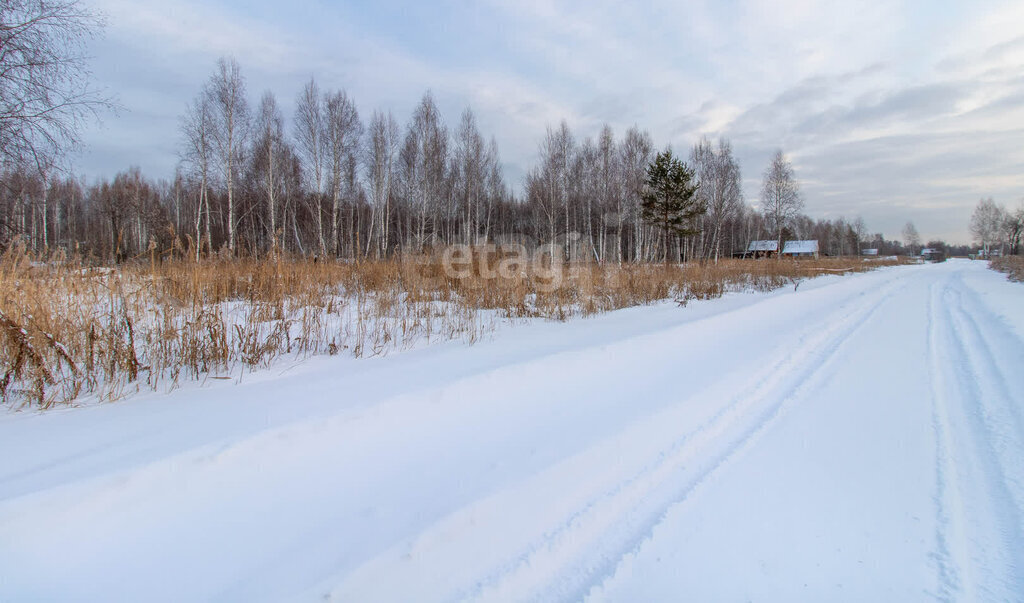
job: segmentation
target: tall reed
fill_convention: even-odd
[[[728,261],[663,268],[659,265],[568,265],[558,268],[560,286],[551,288],[549,278],[525,269],[494,277],[497,258],[475,253],[469,268],[454,276],[436,256],[365,262],[320,261],[280,257],[274,260],[232,259],[147,261],[114,267],[98,266],[59,254],[38,258],[15,244],[0,257],[0,399],[8,405],[49,407],[88,396],[109,401],[142,389],[169,390],[186,381],[233,375],[237,371],[267,366],[283,356],[300,358],[315,354],[378,355],[438,340],[460,339],[473,343],[494,329],[499,322],[530,318],[569,319],[672,298],[680,303],[717,297],[730,290],[766,291],[819,274],[866,270],[879,265],[852,259]]]

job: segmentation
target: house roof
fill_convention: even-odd
[[[792,241],[787,241],[786,240],[782,254],[811,253],[818,253],[819,249],[818,242],[817,240],[794,240]]]
[[[747,251],[752,252],[765,252],[770,251],[774,252],[778,250],[778,241],[774,240],[760,240],[756,241],[751,241]]]

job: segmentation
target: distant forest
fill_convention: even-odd
[[[818,239],[823,254],[856,255],[863,248],[877,248],[882,255],[908,252],[900,243],[869,232],[862,219],[814,220],[800,212],[798,181],[781,152],[765,174],[765,190],[774,185],[772,167],[787,170],[792,204],[783,211],[756,211],[743,200],[741,170],[728,140],[700,140],[685,157],[707,211],[697,220],[696,236],[666,237],[641,219],[641,195],[648,167],[657,151],[651,135],[635,126],[619,136],[606,125],[595,138],[578,136],[565,123],[549,128],[539,144],[538,158],[516,196],[505,179],[497,141],[480,131],[474,113],[467,107],[456,124],[446,124],[428,91],[402,126],[390,111],[361,115],[345,90],[322,90],[313,79],[298,94],[295,115],[284,116],[272,91],[252,104],[239,64],[224,58],[181,115],[179,148],[181,160],[172,181],[151,179],[136,167],[128,167],[113,178],[91,184],[48,161],[4,161],[0,179],[0,246],[19,240],[40,254],[57,250],[104,262],[151,255],[204,257],[213,254],[262,257],[271,254],[349,258],[380,258],[422,251],[437,244],[476,244],[514,237],[547,243],[558,240],[568,255],[583,240],[597,262],[657,262],[667,252],[683,260],[712,259],[743,251],[752,239]]]

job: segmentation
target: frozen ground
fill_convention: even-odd
[[[680,308],[670,303],[561,324],[540,322],[511,328],[478,345],[444,344],[376,360],[323,358],[246,376],[240,384],[222,382],[108,405],[35,414],[0,411],[0,600],[190,601],[331,600],[345,601],[536,600],[648,601],[938,600],[1003,601],[1024,599],[1024,289],[978,263],[952,261],[816,280],[768,295],[742,294]]]

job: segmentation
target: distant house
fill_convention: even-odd
[[[866,249],[862,250],[862,255],[869,256],[876,256],[879,254],[879,250],[877,248],[873,248],[871,249]]]
[[[795,257],[808,257],[819,258],[819,245],[817,240],[794,240],[792,241],[786,241],[782,252],[782,256]]]
[[[923,260],[931,262],[940,262],[945,261],[945,254],[940,250],[935,249],[931,248],[923,248],[920,255]]]
[[[777,254],[778,250],[778,240],[758,240],[756,241],[751,241],[745,255],[756,258],[761,257],[770,257]]]

